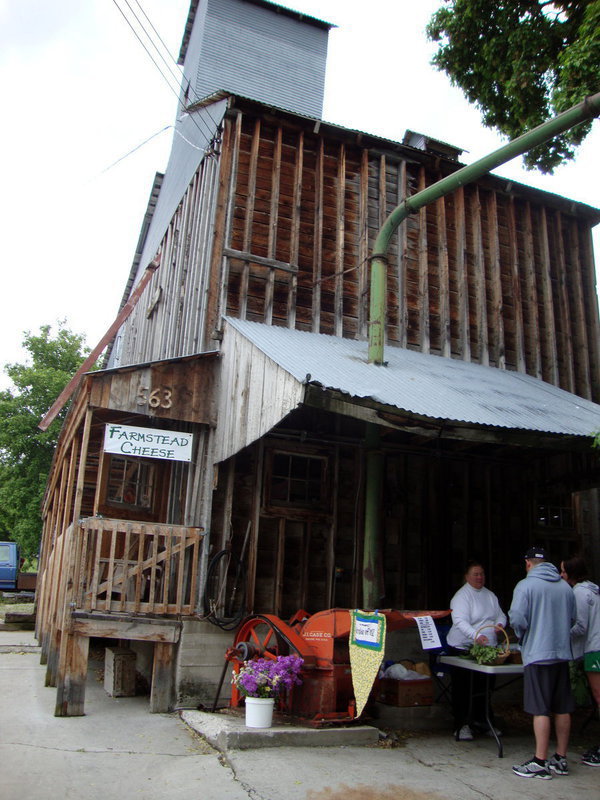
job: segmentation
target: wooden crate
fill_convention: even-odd
[[[389,705],[401,707],[423,706],[432,705],[433,701],[433,683],[431,679],[415,680],[399,680],[388,678],[381,678],[375,686],[375,699],[379,702]]]
[[[113,697],[129,697],[135,695],[135,670],[136,654],[128,648],[112,647],[107,647],[105,651],[104,687],[106,692]]]

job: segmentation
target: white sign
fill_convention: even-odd
[[[428,615],[418,616],[414,618],[420,633],[422,648],[426,650],[428,649],[441,648],[441,642],[434,622],[432,617]]]
[[[108,423],[105,428],[104,447],[105,452],[131,457],[141,457],[190,462],[192,457],[193,434],[189,433]]]
[[[355,617],[355,626],[354,630],[356,642],[360,643],[374,645],[378,645],[380,637],[379,634],[379,623],[376,621],[369,621]]]

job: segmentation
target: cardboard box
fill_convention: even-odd
[[[433,683],[431,679],[415,680],[398,680],[387,678],[381,678],[377,683],[375,689],[375,699],[379,702],[389,705],[401,707],[426,706],[433,704]]]

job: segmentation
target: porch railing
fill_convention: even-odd
[[[198,576],[199,550],[202,540],[201,528],[92,517],[80,520],[78,540],[74,555],[71,607],[78,610],[165,615],[191,615],[195,610]]]

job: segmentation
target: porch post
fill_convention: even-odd
[[[382,595],[380,575],[382,536],[380,532],[381,528],[381,499],[383,475],[383,455],[380,449],[380,440],[379,427],[372,423],[366,423],[366,472],[365,495],[365,514],[363,560],[362,585],[363,591],[362,606],[366,609],[375,609]]]

